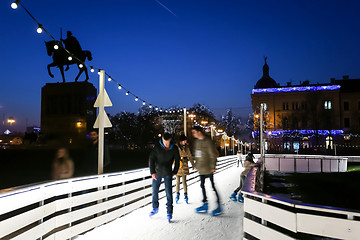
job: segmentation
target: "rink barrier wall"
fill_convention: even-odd
[[[37,239],[51,240],[60,239],[70,239],[74,237],[129,213],[135,210],[151,203],[152,183],[150,172],[151,171],[147,168],[130,171],[83,177],[49,182],[23,187],[12,188],[4,190],[0,193],[0,239],[4,240],[7,239],[22,240]],[[217,163],[217,173],[237,165],[238,158],[235,154],[230,156],[219,157]],[[198,172],[191,169],[187,181],[189,185],[199,181]],[[160,186],[159,198],[165,197],[164,184]],[[175,177],[173,179],[173,186],[175,186],[176,182]]]
[[[278,154],[265,154],[265,166],[267,171],[293,172],[347,172],[347,164],[348,158],[353,158],[351,157],[332,156],[318,155],[304,155],[288,154],[284,155]]]
[[[243,228],[244,234],[243,239],[277,239],[281,240],[300,239],[359,239],[360,233],[360,212],[352,210],[294,202],[288,201],[259,192],[255,191],[256,182],[257,182],[256,176],[260,175],[261,168],[253,167],[247,176],[242,192],[244,197],[244,215]],[[265,157],[265,163],[269,158]],[[337,169],[333,168],[334,172]]]

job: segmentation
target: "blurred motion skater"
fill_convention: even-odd
[[[70,178],[73,176],[74,172],[74,165],[73,161],[69,156],[68,150],[64,148],[61,148],[57,150],[55,158],[53,162],[52,169],[52,179],[55,180]]]
[[[212,211],[212,215],[215,216],[223,214],[222,208],[220,204],[220,198],[218,193],[215,187],[214,180],[214,173],[216,169],[216,165],[217,159],[215,151],[215,147],[212,141],[208,136],[204,135],[200,126],[194,126],[192,129],[192,134],[195,139],[193,150],[195,155],[195,166],[199,173],[200,177],[201,187],[203,195],[203,205],[197,208],[196,207],[196,212],[201,213],[207,213],[208,209],[207,197],[205,187],[205,179],[209,178],[213,189],[216,195],[217,199],[217,205],[218,205],[216,209]]]

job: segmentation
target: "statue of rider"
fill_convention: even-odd
[[[71,31],[67,31],[67,37],[66,39],[62,39],[61,37],[61,41],[65,44],[65,49],[67,49],[70,53],[74,54],[77,58],[80,58],[80,54],[82,54],[82,49],[78,40],[72,35]]]

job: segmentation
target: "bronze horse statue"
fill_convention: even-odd
[[[58,67],[60,70],[63,80],[65,83],[64,69],[65,64],[67,67],[65,70],[66,72],[69,68],[69,65],[76,64],[77,64],[78,68],[79,68],[79,72],[75,79],[76,83],[78,79],[82,73],[83,72],[85,72],[86,77],[85,81],[88,81],[89,78],[87,69],[84,63],[87,58],[90,62],[92,59],[92,55],[90,51],[85,50],[78,53],[71,53],[73,54],[72,58],[71,56],[65,49],[60,41],[54,40],[46,42],[45,43],[48,56],[52,56],[53,62],[47,65],[48,73],[53,79],[54,75],[50,72],[50,67]],[[71,60],[69,60],[69,57],[71,57]]]

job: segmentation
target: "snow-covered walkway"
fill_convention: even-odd
[[[151,218],[148,215],[152,209],[151,204],[136,210],[129,214],[97,228],[77,238],[77,240],[117,240],[121,239],[130,240],[151,240],[158,239],[177,240],[181,239],[194,240],[215,240],[224,239],[228,240],[237,239],[242,239],[243,232],[242,228],[243,224],[243,205],[238,202],[234,202],[229,199],[229,196],[238,185],[240,174],[243,169],[235,166],[218,173],[214,176],[216,186],[222,199],[224,214],[213,218],[210,214],[199,214],[195,213],[194,209],[201,205],[202,193],[201,195],[200,181],[188,186],[189,204],[186,204],[183,199],[183,192],[181,192],[181,198],[178,204],[174,204],[173,223],[168,223],[166,217],[166,198],[161,199],[159,213]],[[207,192],[210,212],[216,207],[216,198],[214,192],[212,191],[210,181],[207,179],[205,184],[207,188]]]

